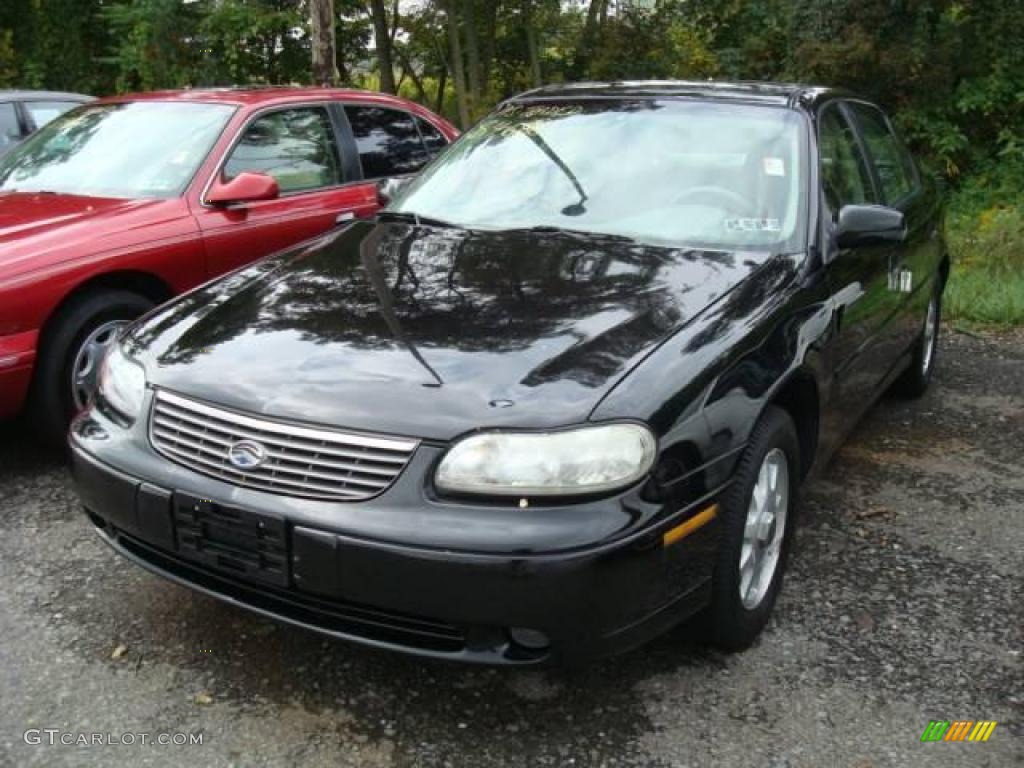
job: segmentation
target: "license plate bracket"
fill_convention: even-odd
[[[289,587],[289,558],[286,525],[282,519],[260,514],[182,492],[175,492],[173,504],[173,514],[176,549],[182,556],[248,581],[256,581],[282,587]]]

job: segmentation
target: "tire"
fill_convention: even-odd
[[[769,405],[755,426],[732,483],[720,504],[721,537],[712,578],[712,600],[707,619],[707,628],[711,643],[725,651],[739,651],[749,647],[766,625],[780,589],[793,534],[800,473],[799,443],[792,419],[780,408]],[[777,505],[772,526],[754,526],[752,531],[761,531],[762,537],[754,536],[759,547],[746,547],[744,540],[749,514],[755,514],[754,492],[760,480],[763,484],[769,476],[762,476],[762,468],[770,475],[774,469],[777,485],[786,482],[785,500]],[[766,558],[761,580],[745,580],[741,575],[741,558],[751,552]],[[778,501],[778,495],[759,493],[759,497]],[[758,505],[761,514],[765,513],[765,507]]]
[[[897,395],[908,398],[917,398],[922,396],[928,388],[933,372],[938,349],[938,342],[941,325],[941,286],[934,293],[929,302],[922,331],[914,345],[911,364],[893,384],[892,391]]]
[[[99,363],[99,347],[115,339],[118,325],[123,326],[154,307],[153,301],[136,293],[120,290],[88,292],[72,299],[58,311],[43,335],[29,399],[28,415],[35,437],[53,447],[62,447],[66,439],[66,432],[71,419],[82,404],[81,389],[72,386],[72,369],[77,360],[80,364],[91,363],[93,372]],[[96,354],[80,357],[86,342],[91,340]],[[99,331],[99,337],[91,339]]]

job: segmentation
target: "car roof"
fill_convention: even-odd
[[[725,81],[639,80],[635,81],[586,82],[549,85],[528,91],[513,98],[511,102],[567,99],[632,98],[683,98],[765,104],[783,106],[809,105],[820,101],[825,97],[842,93],[834,88],[798,83],[747,81]]]
[[[239,106],[250,106],[324,99],[362,101],[371,101],[408,107],[411,102],[393,95],[356,89],[294,86],[245,86],[241,87],[215,87],[133,93],[103,98],[101,103],[112,103],[134,101],[172,101],[229,104]]]
[[[12,90],[0,90],[0,101],[11,101],[52,99],[67,100],[81,102],[90,101],[95,98],[88,95],[70,92],[31,90]]]

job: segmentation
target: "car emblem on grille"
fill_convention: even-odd
[[[264,463],[267,458],[266,448],[258,442],[251,440],[242,440],[231,445],[228,450],[228,459],[234,466],[244,470],[254,469]]]

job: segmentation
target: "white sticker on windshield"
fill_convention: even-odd
[[[756,232],[760,231],[767,232],[777,232],[781,231],[781,224],[778,218],[727,218],[723,221],[725,229],[732,231],[737,231]]]
[[[763,162],[764,174],[771,176],[785,176],[784,162],[782,158],[774,157],[764,157]]]

